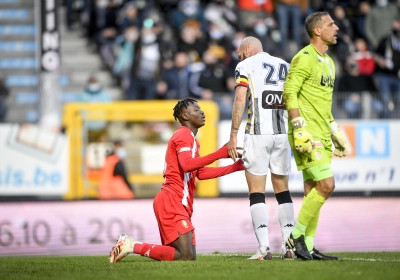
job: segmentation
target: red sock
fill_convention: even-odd
[[[170,261],[174,260],[175,248],[168,246],[163,246],[144,243],[142,244],[135,244],[133,249],[133,253],[140,254],[141,256],[145,256],[156,260],[163,261]]]

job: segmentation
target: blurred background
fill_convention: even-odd
[[[178,126],[171,115],[178,98],[192,97],[198,100],[207,117],[207,122],[198,135],[203,156],[229,141],[230,122],[234,93],[234,70],[238,62],[237,49],[242,39],[253,35],[262,41],[264,51],[290,62],[294,54],[309,43],[303,20],[314,11],[328,11],[339,28],[338,43],[329,49],[329,55],[335,60],[336,76],[332,112],[340,125],[350,146],[349,156],[343,159],[333,159],[332,165],[336,181],[336,189],[327,206],[321,229],[319,249],[334,251],[400,251],[400,239],[394,234],[400,230],[398,219],[400,212],[400,149],[397,143],[400,135],[400,1],[314,0],[91,0],[0,0],[0,255],[107,254],[118,234],[127,232],[146,242],[159,243],[157,226],[152,209],[152,199],[161,187],[166,144]],[[235,173],[218,179],[199,182],[194,218],[200,253],[221,252],[253,252],[256,244],[248,208],[247,187],[243,173]],[[290,186],[297,212],[303,195],[301,174],[297,171],[293,160]],[[267,201],[271,216],[277,213],[275,198],[268,178]],[[277,217],[271,219],[272,239],[280,240]],[[213,166],[230,164],[230,160],[221,160]],[[280,241],[271,247],[279,251]],[[239,139],[243,136],[244,122]]]

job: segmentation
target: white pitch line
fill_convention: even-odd
[[[400,262],[400,259],[394,259],[390,260],[371,258],[340,258],[340,260],[353,261],[357,261],[376,262]],[[252,255],[246,254],[200,254],[198,255],[209,256],[234,256],[245,257],[249,257]],[[279,256],[273,255],[273,258],[282,258]]]
[[[340,258],[340,260],[344,260],[357,261],[362,261],[379,262],[400,262],[400,259],[395,259],[389,260],[379,259],[371,258],[373,259],[363,258]]]

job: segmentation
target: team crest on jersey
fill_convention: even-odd
[[[188,225],[186,221],[184,220],[182,220],[181,223],[184,228],[188,228]]]

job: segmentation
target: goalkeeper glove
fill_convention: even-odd
[[[294,137],[294,145],[296,150],[301,153],[311,153],[313,148],[314,142],[314,140],[312,136],[305,128],[306,125],[303,117],[298,117],[291,120],[294,129],[293,133]]]
[[[337,123],[334,121],[330,123],[331,131],[331,139],[335,147],[334,153],[332,153],[336,156],[341,157],[345,157],[348,153],[347,143],[340,130]]]

